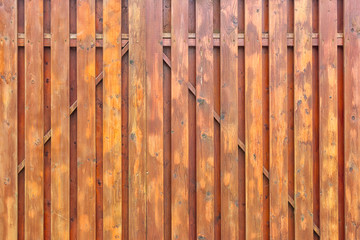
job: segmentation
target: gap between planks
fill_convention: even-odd
[[[171,46],[171,33],[163,33],[163,46]],[[189,46],[196,46],[196,37],[195,33],[189,33],[188,42]],[[262,33],[262,46],[269,46],[269,33]],[[287,33],[287,46],[294,46],[294,33]],[[319,46],[319,33],[312,33],[312,46]],[[77,47],[77,34],[70,34],[70,47]],[[103,34],[96,34],[96,47],[103,47]],[[51,46],[51,34],[45,32],[44,37],[44,46]],[[18,46],[24,46],[25,37],[25,33],[18,33]],[[214,41],[213,45],[217,47],[220,46],[220,33],[214,33],[213,37]],[[337,45],[342,46],[344,42],[344,33],[337,33]],[[238,46],[244,46],[244,40],[245,36],[244,33],[238,33]],[[128,43],[128,34],[122,34],[122,48]]]
[[[77,101],[75,101],[69,108],[69,115],[73,114],[77,107]],[[51,128],[44,136],[44,145],[50,140],[51,136]],[[20,162],[20,163],[17,168],[18,174],[25,168],[25,159]],[[98,76],[97,76],[95,80],[95,84],[97,85],[102,81],[103,77],[103,72],[100,72]],[[196,90],[194,86],[189,82],[188,83],[188,88],[191,93],[195,96],[196,96]],[[171,68],[171,62],[167,55],[163,53],[163,58],[164,62],[168,65],[169,68]],[[126,41],[123,46],[122,52],[122,56],[127,52],[129,48],[128,41]],[[245,151],[245,145],[239,138],[238,140],[238,146],[244,153]],[[295,207],[295,202],[293,198],[289,195],[288,196],[288,201],[290,205],[291,205],[294,210]],[[216,111],[214,110],[213,112],[214,118],[220,125],[221,121],[220,117]],[[320,230],[318,226],[314,223],[313,225],[313,229],[316,234],[320,237]],[[270,178],[270,174],[268,170],[264,167],[263,168],[263,175],[268,179]]]

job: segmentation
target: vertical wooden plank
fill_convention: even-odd
[[[77,192],[77,238],[80,240],[95,239],[96,229],[96,213],[95,204],[96,198],[95,173],[96,162],[95,127],[95,0],[78,0],[77,5],[77,107],[77,177],[78,181]]]
[[[172,0],[171,5],[171,66],[171,157],[171,235],[172,239],[186,239],[190,238],[189,217],[189,136],[188,89],[187,85],[189,81],[188,76],[188,24],[189,10],[188,1],[178,0]]]
[[[344,99],[345,146],[345,219],[346,239],[356,239],[360,237],[360,233],[359,229],[360,223],[360,211],[358,207],[360,204],[360,192],[357,190],[360,189],[359,173],[360,163],[360,99],[359,95],[360,89],[360,41],[359,37],[360,31],[360,2],[356,0],[344,0],[344,50],[345,54],[344,63],[344,88],[345,92]]]
[[[46,142],[44,141],[44,197],[44,239],[49,239],[51,236],[51,135],[47,135],[50,137]],[[44,47],[44,58],[43,69],[44,73],[43,78],[43,89],[44,99],[43,103],[44,115],[44,130],[45,136],[51,129],[51,51],[50,47]],[[50,32],[50,24],[46,24],[45,23],[46,18],[45,17],[47,14],[50,18],[50,13],[44,13],[44,31],[46,30],[46,25],[48,25],[48,29]],[[45,6],[51,2],[44,2],[44,12],[51,11],[49,6],[47,10]],[[50,23],[50,19],[47,20]]]
[[[213,0],[201,0],[196,2],[196,100],[196,177],[196,183],[197,235],[197,239],[214,239],[214,122],[213,115],[214,103],[213,57]]]
[[[320,21],[319,26],[319,84],[320,110],[320,133],[319,131],[320,140],[320,224],[321,239],[339,239],[338,197],[338,96],[337,81],[338,81],[337,68],[337,1],[327,0],[319,2],[319,17]]]
[[[312,0],[295,0],[295,13],[294,20],[295,24],[294,63],[295,74],[294,79],[294,101],[295,106],[294,127],[295,135],[294,139],[295,159],[295,239],[313,239],[313,186],[313,130],[312,107],[313,103],[312,90]]]
[[[141,0],[129,0],[129,61],[130,65],[129,72],[129,133],[130,137],[129,142],[129,239],[140,239],[146,239],[146,151],[146,68],[145,64],[146,58],[146,36],[145,13],[146,15],[145,1]]]
[[[238,41],[237,43],[238,23],[237,17],[238,11],[238,0],[222,0],[220,8],[220,32],[221,36],[220,47],[220,76],[221,80],[220,87],[220,117],[221,121],[220,134],[220,158],[221,206],[221,223],[221,238],[224,239],[239,239],[239,210],[238,173],[239,169],[238,162],[238,100]]]
[[[246,195],[246,239],[262,239],[263,235],[262,230],[263,204],[262,205],[263,191],[263,135],[262,92],[262,47],[262,0],[245,0],[245,90],[245,142],[246,146],[245,155]]]
[[[146,0],[146,73],[146,118],[147,129],[146,138],[146,177],[146,203],[147,235],[147,239],[164,239],[164,188],[163,184],[164,178],[164,136],[163,125],[164,119],[163,112],[163,58],[162,35],[163,24],[162,19],[162,1],[154,0]]]
[[[43,201],[44,197],[44,164],[43,160],[44,146],[43,142],[44,130],[43,97],[43,0],[26,0],[25,3],[25,166],[26,164],[25,173],[25,239],[43,239],[44,209]]]
[[[96,137],[96,170],[95,168],[96,176],[96,213],[96,240],[103,240],[103,81],[101,81],[96,84],[95,91],[96,107],[95,107]],[[103,70],[103,48],[98,47],[96,48],[95,67],[95,76],[99,76],[99,75]],[[102,18],[102,14],[99,14],[97,8],[96,14],[96,18]],[[96,2],[98,6],[100,5],[102,10],[102,3]],[[98,29],[95,30],[98,31]]]
[[[69,79],[70,75],[69,68],[70,55],[69,40],[69,1],[53,0],[51,3],[51,28],[52,32],[51,45],[51,134],[51,203],[51,235],[52,239],[69,239],[70,235],[70,123],[69,108],[70,104],[69,89]]]
[[[104,239],[121,239],[122,235],[122,163],[121,158],[122,154],[121,127],[122,120],[121,115],[121,48],[121,1],[113,0],[104,0],[103,11],[103,38],[104,43],[103,48],[103,69],[104,73],[103,84],[103,222],[103,235]]]
[[[17,100],[18,94],[17,79],[18,81],[17,72],[17,1],[1,1],[0,8],[0,98],[0,150],[0,157],[1,161],[0,172],[0,177],[1,181],[0,188],[0,230],[1,234],[4,239],[16,239],[18,227],[17,223],[18,219],[17,215],[18,203],[17,197],[18,193],[17,168],[18,156],[17,158],[18,150],[18,132],[17,116],[18,104]]]
[[[270,117],[269,121],[270,125],[270,177],[269,181],[270,185],[270,239],[288,239],[288,146],[289,142],[288,133],[288,116],[287,112],[288,96],[287,65],[287,2],[282,0],[270,1],[269,12],[270,10],[269,29],[269,50],[270,78],[269,82],[270,100]]]

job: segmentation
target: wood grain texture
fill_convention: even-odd
[[[171,11],[171,41],[172,45],[171,50],[171,239],[186,239],[190,237],[189,217],[189,118],[188,86],[189,81],[188,68],[188,44],[187,40],[188,34],[188,27],[189,7],[188,1],[178,0],[173,0]]]
[[[270,101],[269,105],[270,141],[270,165],[269,169],[270,173],[269,185],[270,189],[270,239],[288,239],[288,147],[289,143],[288,130],[288,91],[287,68],[287,3],[282,0],[270,1],[269,8],[270,17],[269,22],[269,65],[270,77],[269,81]]]
[[[339,213],[338,190],[338,136],[338,98],[337,49],[336,43],[337,25],[337,1],[326,0],[319,2],[319,40],[321,44],[319,46],[319,83],[320,113],[319,117],[320,131],[319,133],[320,143],[319,149],[320,155],[320,230],[322,239],[339,239]]]
[[[238,163],[238,100],[238,53],[237,38],[238,22],[237,18],[238,10],[238,0],[228,0],[220,2],[220,67],[220,118],[220,159],[221,205],[221,220],[224,224],[221,227],[221,239],[239,239],[239,205],[238,172],[239,168]]]
[[[44,157],[44,149],[43,138],[44,134],[43,83],[43,19],[43,0],[25,0],[25,94],[25,186],[25,239],[42,239],[44,235]]]
[[[78,0],[77,5],[77,36],[78,40],[77,53],[77,141],[77,231],[77,239],[82,240],[88,240],[95,239],[96,233],[96,188],[95,184],[96,164],[96,144],[95,133],[96,129],[95,122],[95,0]]]
[[[146,116],[146,62],[146,14],[145,1],[141,0],[129,0],[129,9],[129,126],[129,178],[129,239],[146,239],[146,188],[146,156],[147,150],[146,145],[147,141],[146,134],[147,129]]]
[[[245,156],[245,171],[246,181],[245,185],[246,195],[246,239],[263,239],[262,225],[263,211],[263,138],[263,118],[262,89],[263,85],[262,76],[262,47],[261,39],[262,25],[262,2],[259,0],[245,0],[245,104]]]
[[[146,189],[146,215],[147,239],[164,239],[164,149],[164,125],[163,88],[163,50],[162,33],[163,29],[162,10],[162,1],[154,0],[146,0],[146,78],[146,127],[147,131],[146,136]]]
[[[103,70],[104,74],[103,81],[103,232],[103,239],[121,239],[122,235],[122,135],[121,96],[121,62],[122,58],[121,35],[121,1],[113,0],[105,0],[103,3],[103,20],[104,24],[103,29],[104,33],[103,62]]]
[[[196,93],[196,219],[197,239],[214,239],[214,150],[214,119],[213,115],[214,103],[214,98],[213,59],[213,0],[201,0],[196,2]]]
[[[359,175],[360,161],[360,101],[359,95],[360,89],[360,83],[359,79],[360,71],[360,41],[359,37],[360,31],[360,2],[355,0],[345,0],[344,3],[344,74],[344,121],[345,144],[344,146],[345,158],[345,227],[346,231],[345,236],[346,239],[360,239],[360,232],[359,228],[360,224],[360,211],[358,207],[360,204],[360,193],[358,190],[360,187]]]
[[[313,103],[312,90],[312,46],[311,42],[312,24],[312,0],[295,0],[294,6],[295,10],[294,21],[295,26],[294,61],[294,103],[295,107],[294,112],[294,126],[295,136],[294,140],[295,158],[295,239],[313,239],[313,146],[313,111],[312,107]]]
[[[17,174],[18,152],[18,93],[17,56],[17,1],[2,1],[0,8],[0,122],[0,157],[1,161],[0,170],[0,228],[1,236],[5,239],[16,239],[18,230],[18,178]]]
[[[69,80],[70,74],[69,63],[70,59],[69,36],[69,2],[64,2],[61,0],[53,0],[51,3],[52,44],[51,51],[51,239],[62,239],[66,240],[70,238],[70,117],[69,113],[70,99]]]

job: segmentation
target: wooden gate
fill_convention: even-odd
[[[190,239],[360,239],[360,2],[356,0],[0,0],[0,239]]]

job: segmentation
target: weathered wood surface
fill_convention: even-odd
[[[294,134],[295,164],[294,166],[295,176],[295,239],[309,239],[313,238],[313,155],[313,108],[312,110],[313,102],[312,55],[311,35],[312,29],[312,0],[295,0],[294,4],[295,12],[294,17],[295,31],[294,35],[296,39],[294,43],[294,102],[295,106],[294,111]]]
[[[103,219],[103,239],[120,239],[122,235],[122,162],[122,141],[121,126],[122,122],[121,111],[121,65],[122,59],[121,36],[121,2],[114,0],[105,0],[103,3],[104,44],[103,51],[103,133]]]
[[[44,54],[42,37],[43,35],[43,0],[25,0],[25,165],[27,166],[25,169],[25,239],[42,239],[44,235],[44,178],[44,146],[43,142],[44,130],[44,114],[43,103],[44,99],[43,84],[43,60]]]
[[[70,239],[70,117],[69,113],[70,99],[69,83],[70,73],[69,64],[70,57],[69,40],[69,2],[64,3],[60,0],[56,0],[52,2],[51,16],[52,32],[51,65],[51,200],[51,235],[52,239]]]
[[[296,0],[292,1],[244,0],[162,0],[71,0],[67,2],[56,0],[0,0],[0,126],[0,239],[231,239],[235,238],[246,239],[356,239],[359,235],[358,187],[359,129],[358,119],[359,3],[354,0]]]
[[[261,41],[262,23],[262,2],[259,0],[245,0],[245,90],[245,156],[245,170],[246,182],[245,187],[246,193],[246,239],[263,239],[263,233],[262,225],[263,219],[263,166],[264,158],[263,149],[263,119],[262,88],[263,84],[262,77],[262,69],[258,66],[262,66],[262,45]]]
[[[270,100],[269,107],[270,105],[269,113],[270,117],[269,121],[270,127],[270,180],[270,239],[288,239],[288,148],[289,144],[288,127],[288,111],[287,113],[288,98],[287,61],[283,60],[287,58],[287,47],[286,43],[287,25],[287,4],[281,0],[270,1],[269,12],[271,13],[269,21],[269,67],[270,75],[269,84]]]
[[[337,1],[319,1],[320,16],[319,31],[320,29],[319,40],[322,43],[319,47],[319,82],[320,114],[320,130],[319,134],[320,142],[320,209],[320,226],[321,238],[326,239],[339,239],[339,227],[338,180],[338,166],[339,162],[338,151],[338,96],[337,49],[336,42],[337,24]]]
[[[221,25],[220,30],[221,34],[220,51],[221,86],[220,97],[220,121],[221,125],[220,130],[220,153],[221,169],[220,173],[221,179],[221,220],[225,223],[221,228],[221,239],[239,239],[239,226],[238,222],[239,216],[239,209],[238,169],[238,100],[238,83],[237,79],[238,75],[238,54],[237,37],[238,23],[236,19],[238,12],[238,0],[228,0],[226,1],[221,1],[221,12],[220,19]]]
[[[163,52],[162,33],[163,29],[162,14],[162,1],[154,0],[146,0],[145,6],[146,12],[146,93],[146,182],[146,225],[147,231],[146,235],[147,239],[164,239],[164,149],[164,101],[163,91],[164,87],[163,80]]]
[[[95,239],[96,233],[96,188],[95,184],[96,164],[96,153],[95,136],[96,132],[95,119],[95,0],[77,0],[77,34],[78,38],[77,47],[77,181],[77,239],[82,240],[89,239],[87,240]]]
[[[0,159],[1,163],[0,168],[0,231],[4,239],[16,239],[18,230],[17,223],[18,199],[17,201],[18,187],[17,175],[18,149],[18,143],[17,138],[18,124],[17,120],[18,114],[18,93],[17,58],[17,48],[16,44],[17,32],[16,28],[17,24],[17,5],[15,1],[7,1],[2,3],[0,10],[0,100]]]
[[[196,157],[196,227],[198,239],[214,239],[214,121],[213,117],[214,101],[213,86],[214,88],[213,63],[213,5],[211,0],[196,1],[196,66]]]
[[[345,39],[344,44],[344,124],[345,144],[344,148],[345,158],[344,168],[345,170],[345,239],[355,239],[360,238],[360,233],[359,229],[360,223],[360,211],[358,207],[360,203],[360,194],[358,190],[360,187],[359,175],[360,159],[360,124],[359,120],[360,116],[360,97],[359,99],[360,85],[359,77],[360,71],[360,57],[359,53],[360,49],[360,41],[359,37],[360,29],[360,23],[359,19],[360,13],[360,2],[353,0],[346,0],[344,3],[344,35]]]
[[[187,44],[189,8],[187,1],[177,0],[173,0],[171,18],[172,25],[171,30],[171,40],[172,44],[171,53],[171,233],[171,239],[185,239],[190,237],[189,220],[190,215],[189,204],[189,134],[188,91],[188,42]]]
[[[147,175],[147,130],[146,115],[147,111],[146,100],[147,100],[146,83],[146,2],[142,0],[130,0],[129,3],[129,114],[129,124],[128,128],[129,136],[129,214],[129,239],[146,240],[146,215],[147,207],[146,203],[147,199],[146,193],[147,187],[146,183]]]

